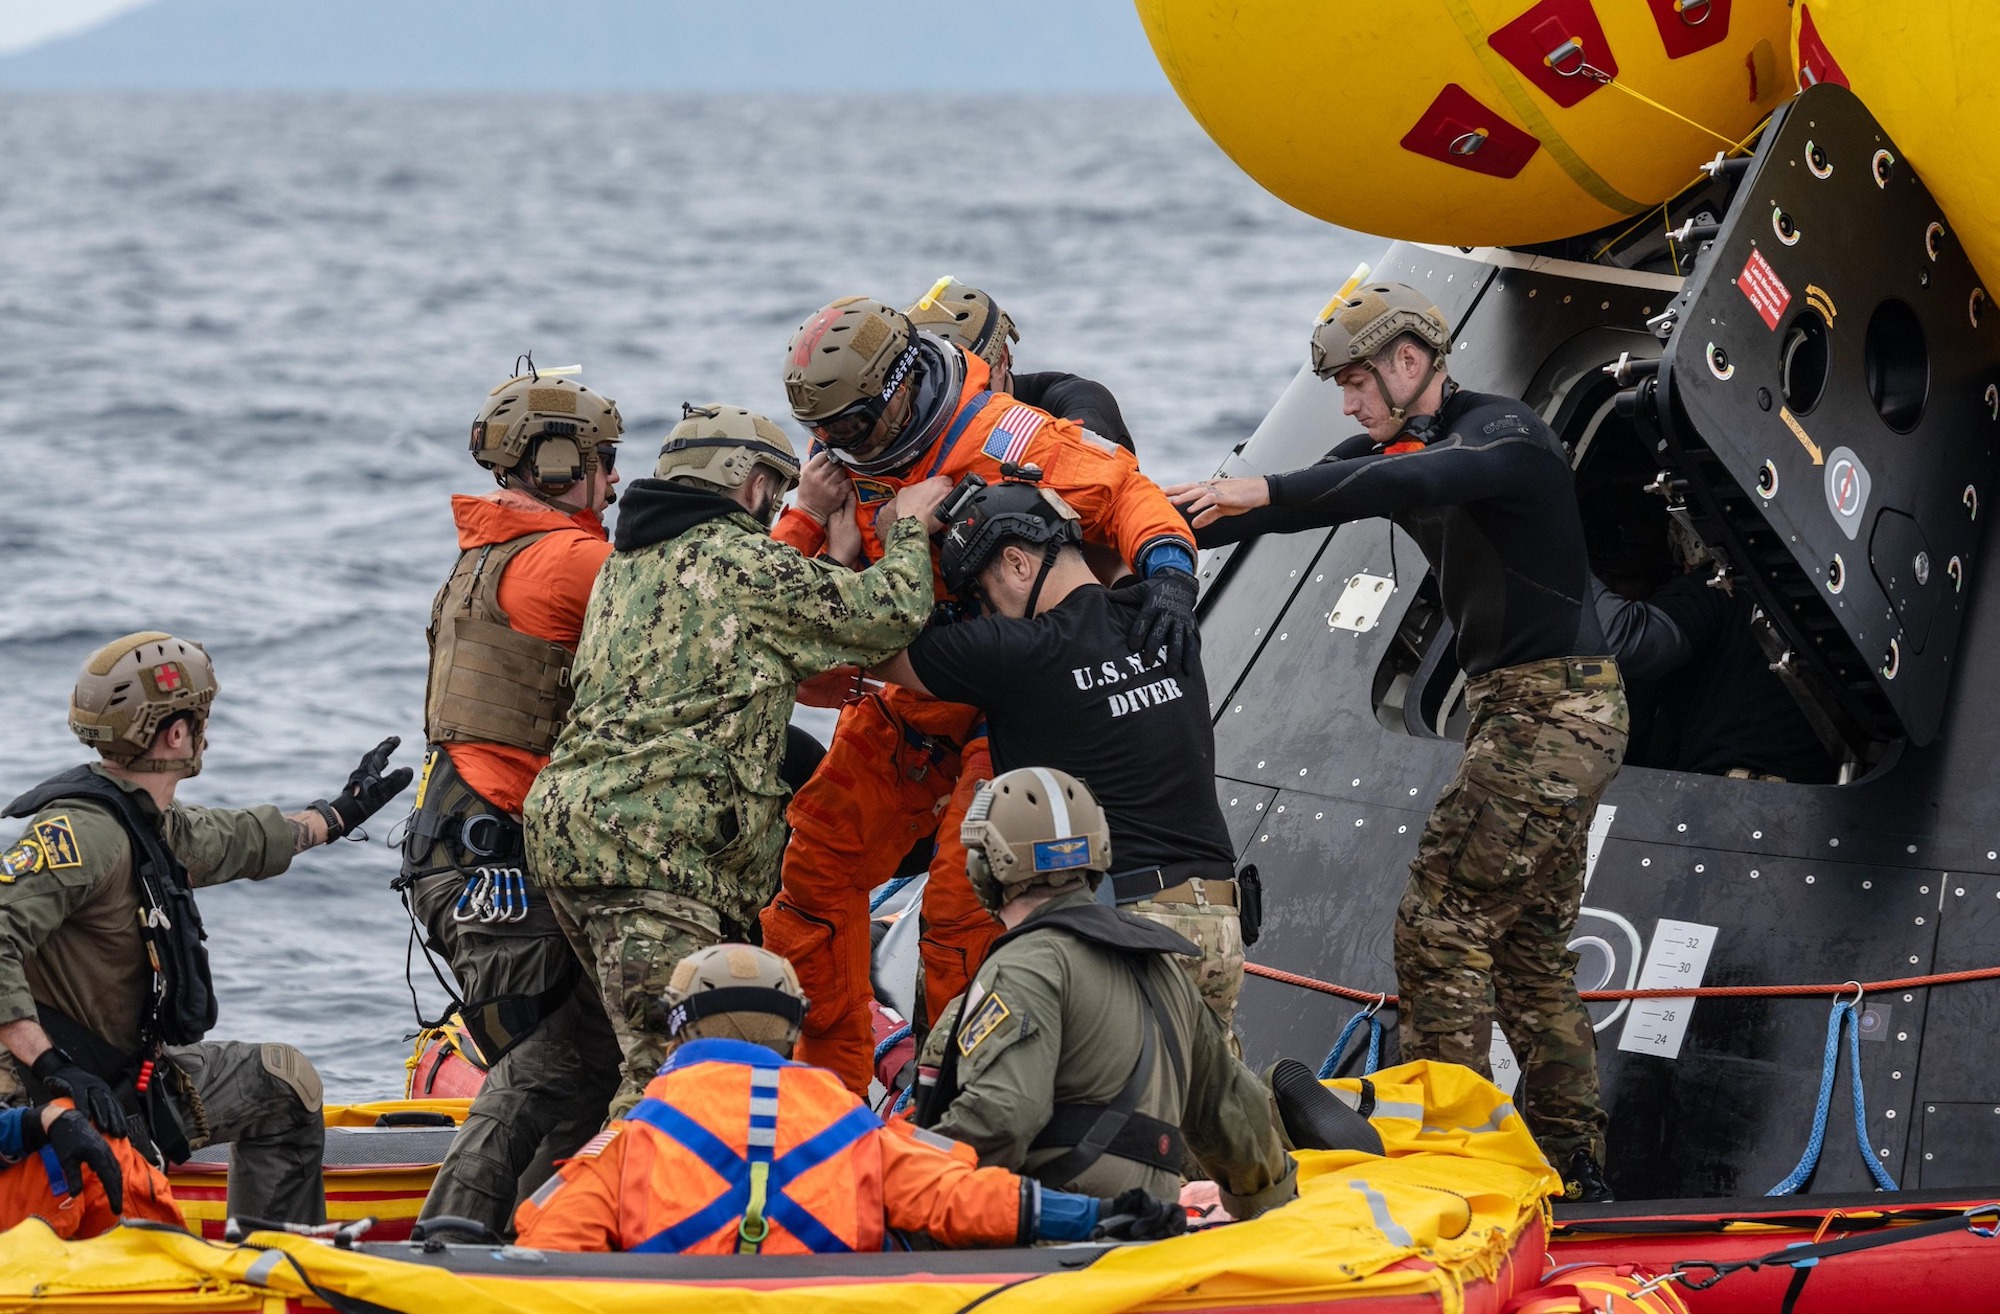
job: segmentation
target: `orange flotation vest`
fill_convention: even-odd
[[[669,1066],[647,1086],[646,1098],[627,1115],[627,1133],[643,1135],[653,1150],[647,1175],[650,1235],[626,1248],[639,1252],[798,1254],[880,1250],[883,1238],[882,1160],[875,1136],[883,1124],[828,1072],[783,1061],[763,1048],[726,1041],[701,1042],[708,1061],[687,1067]]]

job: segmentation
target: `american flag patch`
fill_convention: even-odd
[[[596,1157],[620,1134],[614,1129],[607,1129],[600,1132],[579,1149],[574,1157],[578,1159],[591,1159]]]
[[[1033,408],[1017,404],[1009,408],[1002,416],[983,445],[984,453],[1003,463],[1010,462],[1019,463],[1023,458],[1033,437],[1050,417]]]

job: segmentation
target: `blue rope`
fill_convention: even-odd
[[[1843,1000],[1835,1005],[1829,1018],[1821,1081],[1810,1140],[1800,1161],[1788,1176],[1766,1194],[1771,1197],[1795,1194],[1811,1178],[1823,1151],[1825,1134],[1838,1063],[1841,1032],[1846,1032],[1857,1145],[1878,1188],[1891,1192],[1900,1189],[1881,1164],[1870,1142],[1866,1126],[1859,1045],[1859,1023],[1854,1003]]]
[[[895,1046],[912,1035],[912,1026],[906,1023],[888,1035],[875,1046],[874,1061],[878,1065]]]
[[[869,912],[871,916],[888,900],[908,885],[916,876],[912,875],[893,879],[882,886],[871,898],[869,904]]]
[[[891,1116],[901,1113],[913,1103],[914,1091],[914,1085],[903,1090],[889,1111]]]
[[[1369,1026],[1368,1048],[1362,1075],[1372,1075],[1379,1068],[1383,1033],[1382,1023],[1372,1008],[1354,1015],[1344,1026],[1331,1050],[1317,1073],[1318,1079],[1323,1080],[1333,1077],[1344,1055],[1347,1045],[1359,1026],[1365,1021]]]

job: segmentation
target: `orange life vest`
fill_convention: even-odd
[[[648,1236],[627,1238],[626,1249],[643,1252],[796,1254],[880,1250],[883,1238],[882,1158],[875,1138],[882,1122],[826,1071],[779,1060],[770,1050],[734,1041],[704,1041],[685,1046],[674,1056],[697,1061],[667,1066],[647,1087],[646,1098],[627,1115],[624,1134],[642,1136],[653,1149],[645,1174]],[[637,1162],[627,1150],[627,1183]]]

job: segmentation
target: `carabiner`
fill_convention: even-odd
[[[484,891],[488,878],[485,869],[481,868],[467,879],[452,914],[455,922],[463,923],[483,919],[482,913],[485,907]]]
[[[1853,1000],[1845,1001],[1847,1008],[1858,1008],[1864,996],[1864,988],[1858,980],[1851,979],[1843,983],[1843,989],[1850,986],[1855,990]]]
[[[1362,1015],[1364,1017],[1375,1017],[1387,1004],[1388,994],[1384,992],[1379,994],[1375,1001],[1366,1007]]]

